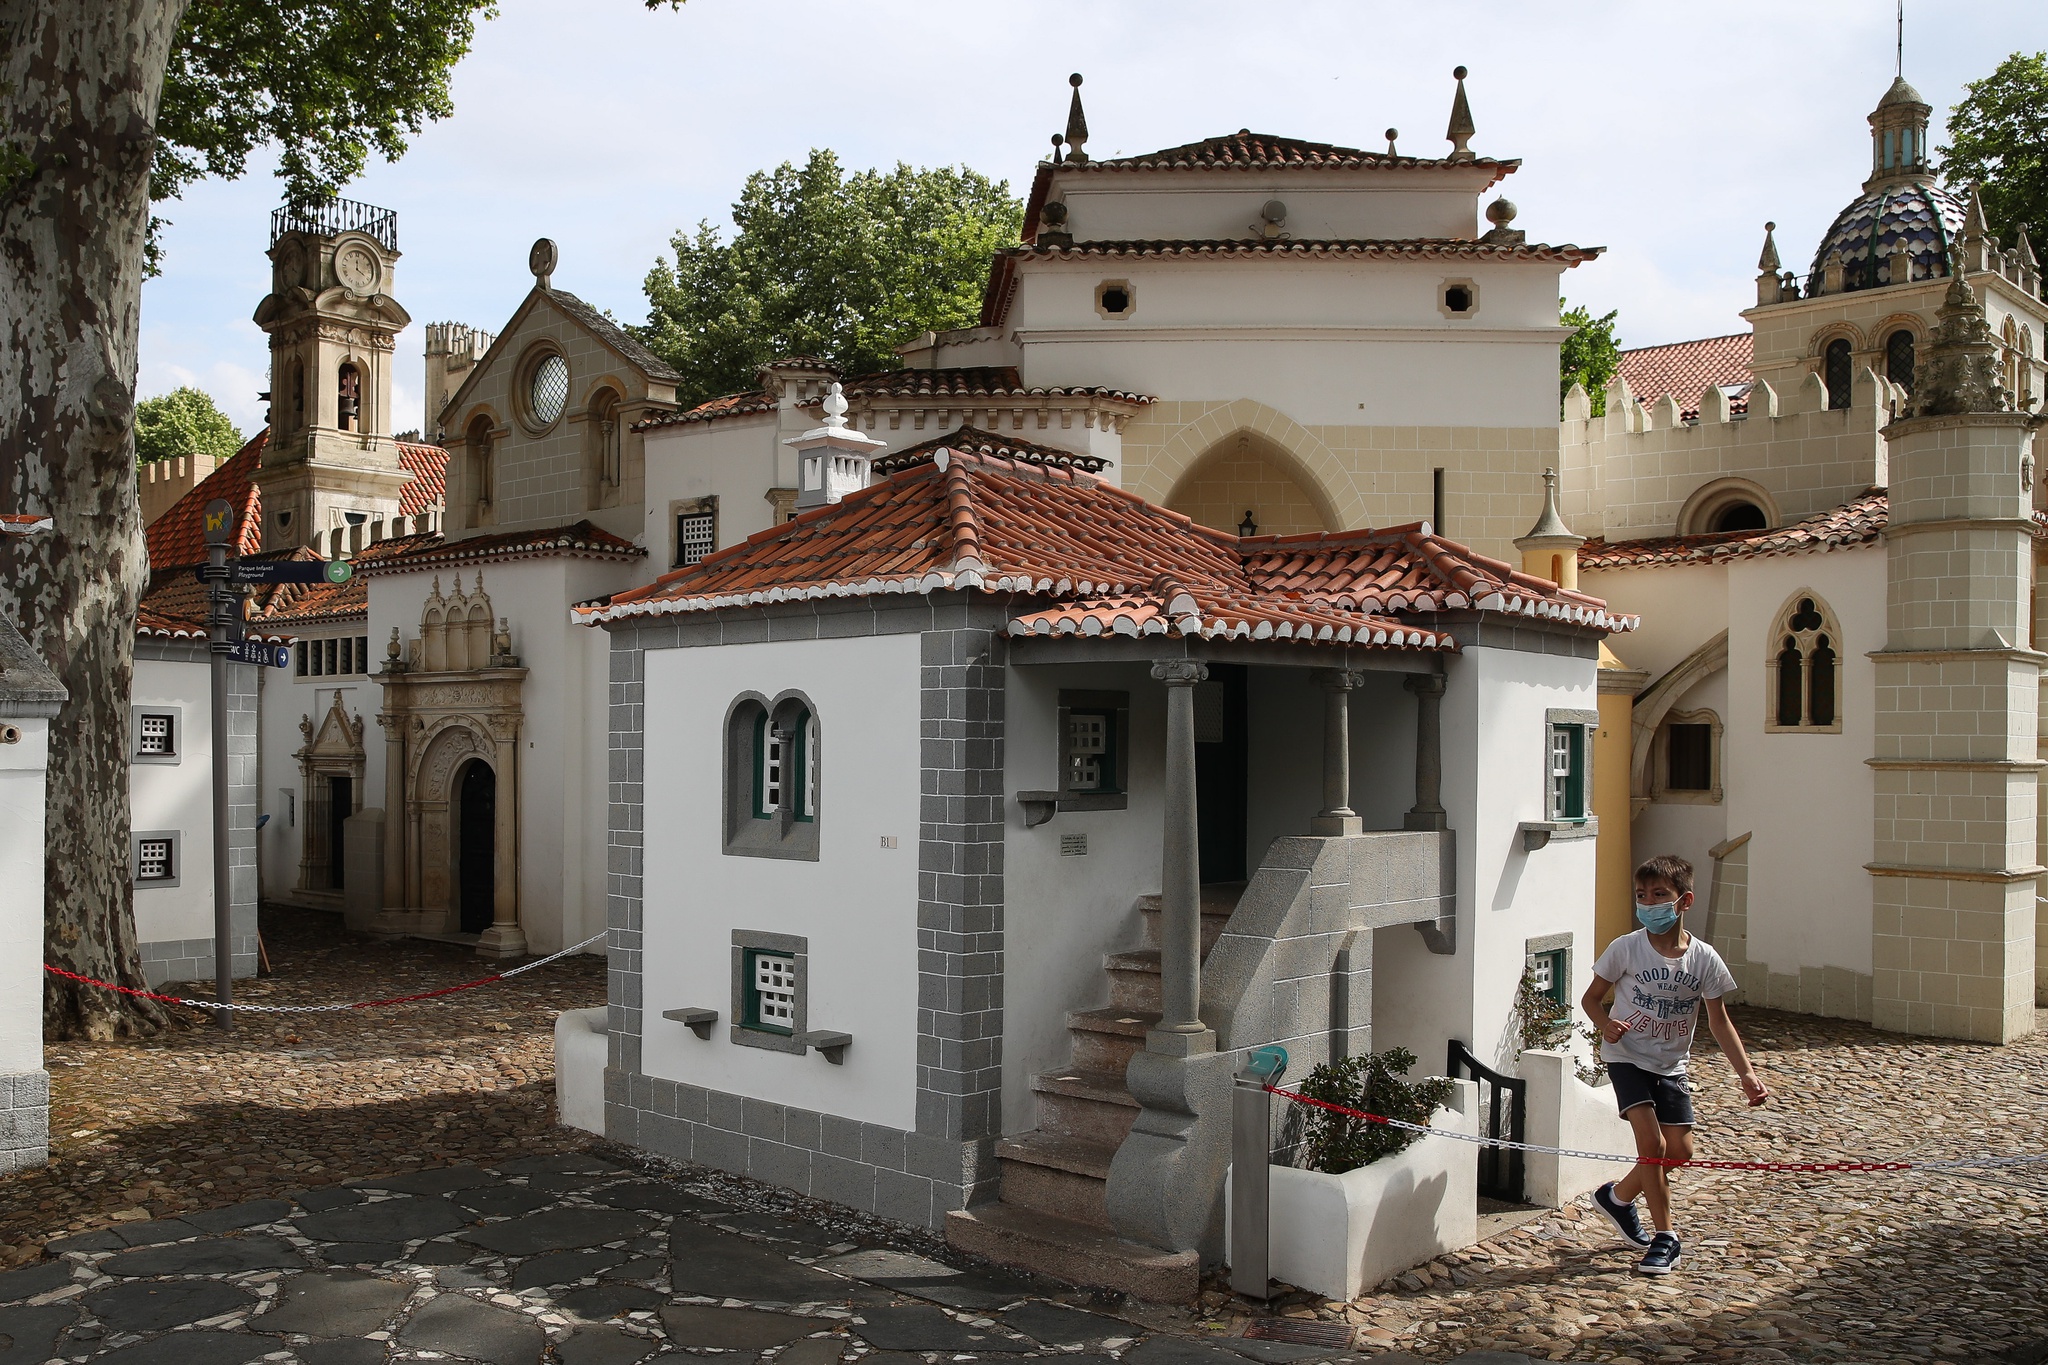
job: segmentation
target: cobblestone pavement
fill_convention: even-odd
[[[1817,1176],[1698,1172],[1676,1177],[1676,1220],[1686,1248],[1680,1272],[1661,1282],[1629,1273],[1633,1257],[1584,1201],[1438,1262],[1350,1305],[1305,1304],[1291,1311],[1360,1325],[1363,1342],[1436,1359],[1483,1346],[1586,1361],[1832,1361],[1882,1365],[2048,1360],[2048,1166],[1994,1174],[1895,1174]],[[1930,1159],[1978,1153],[2048,1153],[2048,1032],[2004,1048],[1887,1035],[1853,1023],[1737,1007],[1737,1022],[1777,1098],[1766,1109],[1750,1110],[1711,1044],[1695,1057],[1701,1156],[1810,1161],[1840,1155]],[[1233,1320],[1219,1297],[1210,1299],[1221,1323]]]

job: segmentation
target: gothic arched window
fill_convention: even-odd
[[[1915,336],[1909,329],[1901,328],[1889,334],[1885,344],[1886,376],[1890,382],[1900,386],[1910,398],[1914,391],[1915,351]]]
[[[1852,346],[1847,339],[1839,338],[1830,342],[1825,349],[1823,378],[1828,392],[1828,405],[1831,410],[1846,410],[1851,406],[1852,390]]]
[[[494,497],[495,474],[491,424],[488,417],[480,415],[471,422],[465,439],[476,506],[481,510],[489,507]]]
[[[1768,730],[1839,732],[1841,727],[1840,654],[1842,643],[1839,623],[1823,599],[1807,591],[1791,598],[1779,612],[1769,639]]]
[[[621,428],[620,399],[615,391],[607,387],[599,390],[592,398],[588,407],[587,427],[594,486],[601,493],[618,489],[622,480],[621,456],[623,433]]]

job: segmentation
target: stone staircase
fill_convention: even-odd
[[[1000,1141],[995,1148],[1001,1171],[1000,1201],[948,1214],[947,1239],[952,1246],[1080,1284],[1108,1286],[1150,1301],[1192,1301],[1198,1288],[1199,1264],[1195,1252],[1167,1252],[1117,1238],[1106,1210],[1105,1191],[1110,1164],[1140,1109],[1125,1087],[1125,1068],[1161,1015],[1160,896],[1149,895],[1138,900],[1146,934],[1145,947],[1108,954],[1103,961],[1110,1004],[1068,1014],[1071,1049],[1068,1067],[1033,1078],[1038,1128]],[[1202,951],[1205,960],[1235,908],[1243,882],[1202,887]]]

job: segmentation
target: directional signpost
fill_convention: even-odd
[[[231,1003],[233,962],[229,836],[229,791],[227,669],[230,662],[284,668],[290,664],[289,647],[246,639],[244,620],[244,587],[253,584],[347,582],[353,569],[346,561],[236,561],[232,553],[236,530],[236,513],[229,502],[216,498],[204,508],[203,527],[209,562],[196,572],[208,586],[213,754],[215,958],[217,999],[224,1006]],[[230,1032],[232,1012],[225,1008],[218,1011],[220,1028]]]

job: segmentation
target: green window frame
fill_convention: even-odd
[[[817,775],[817,746],[814,720],[808,710],[799,708],[796,713],[789,743],[793,751],[789,759],[790,779],[793,784],[792,810],[794,820],[807,823],[814,822],[816,815]]]
[[[743,954],[742,999],[744,1003],[741,1024],[746,1029],[786,1036],[793,1035],[798,984],[796,955],[787,952],[749,948]]]
[[[1586,792],[1586,726],[1574,723],[1552,723],[1548,736],[1549,817],[1552,821],[1583,822],[1587,817]]]
[[[1563,947],[1530,953],[1528,961],[1529,968],[1537,988],[1557,1009],[1561,1015],[1569,1013],[1567,994],[1569,983],[1569,949]]]
[[[772,819],[780,813],[786,799],[794,821],[812,823],[816,817],[817,759],[814,721],[807,709],[800,707],[794,712],[792,729],[778,732],[765,710],[756,717],[754,724],[752,813],[755,819]]]

